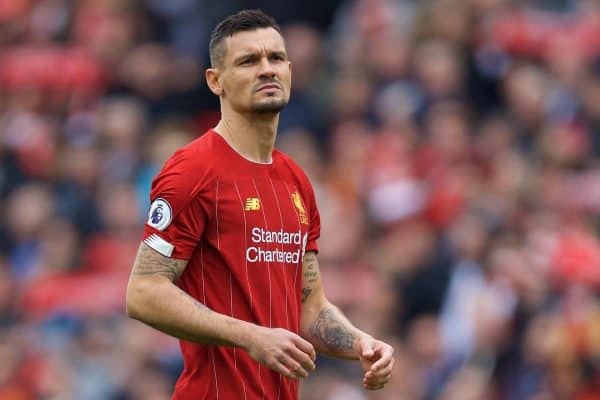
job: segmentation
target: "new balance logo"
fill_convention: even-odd
[[[261,207],[259,198],[251,197],[250,197],[246,199],[245,204],[245,210],[248,211],[255,211],[260,210]]]

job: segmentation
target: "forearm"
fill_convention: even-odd
[[[308,305],[303,306],[303,311],[301,325],[301,333],[304,338],[313,344],[316,350],[321,353],[338,358],[351,359],[359,359],[357,345],[359,338],[368,335],[355,327],[336,306],[326,301],[323,302],[312,306]]]
[[[197,301],[168,280],[161,276],[131,279],[127,293],[127,312],[130,317],[141,321],[169,335],[192,342],[244,347],[246,338],[255,326],[250,323],[217,313]]]
[[[301,324],[300,329],[301,335],[312,344],[318,352],[339,358],[354,359],[359,358],[357,347],[358,340],[366,334],[352,325],[339,309],[328,301],[323,291],[317,257],[315,252],[307,252],[303,258],[302,303]]]

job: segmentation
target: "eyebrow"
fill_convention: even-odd
[[[269,56],[280,56],[284,58],[287,58],[287,53],[284,51],[271,51],[270,53],[269,51]]]
[[[235,58],[233,62],[236,64],[243,60],[250,58],[252,58],[261,57],[260,52],[252,51],[254,52],[249,52]],[[284,51],[278,50],[268,51],[268,57],[275,56],[279,56],[285,58],[287,58],[287,53]]]

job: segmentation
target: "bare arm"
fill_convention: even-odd
[[[385,343],[374,338],[355,327],[343,314],[339,309],[328,301],[323,290],[316,252],[307,252],[304,257],[303,266],[302,295],[301,335],[314,345],[318,352],[339,358],[360,360],[365,373],[363,384],[365,388],[373,390],[381,389],[389,382],[394,364],[393,351],[392,347]]]
[[[317,351],[335,357],[349,359],[360,359],[357,350],[357,342],[360,337],[366,334],[352,325],[339,309],[328,301],[323,290],[316,252],[307,252],[304,257],[303,267],[301,335],[314,345]]]
[[[270,329],[224,315],[213,311],[193,298],[174,284],[186,268],[187,261],[167,258],[143,243],[139,247],[127,288],[126,301],[127,313],[130,317],[141,321],[169,335],[192,342],[240,347],[247,351],[254,360],[289,378],[295,379],[305,377],[314,369],[315,354],[312,345],[292,332],[282,329]]]
[[[253,327],[248,323],[214,312],[190,296],[174,284],[186,268],[187,261],[168,258],[155,251],[143,242],[139,248],[130,277],[127,289],[126,301],[127,313],[130,317],[141,321],[172,336],[194,342],[209,344],[218,344],[234,346],[244,346],[243,338]]]

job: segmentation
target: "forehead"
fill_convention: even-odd
[[[262,28],[254,30],[238,32],[231,36],[226,38],[225,42],[227,51],[226,58],[231,60],[248,53],[279,51],[285,51],[285,45],[282,36],[274,28]]]

